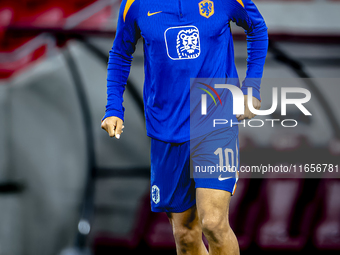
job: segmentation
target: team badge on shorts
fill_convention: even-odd
[[[171,27],[167,29],[164,33],[165,41],[167,52],[168,57],[173,60],[193,59],[197,58],[200,54],[200,42],[199,31],[197,27],[193,26],[181,26],[179,27]]]
[[[208,0],[204,0],[200,2],[199,3],[199,9],[200,15],[206,18],[207,18],[211,17],[214,13],[214,5],[213,1]]]
[[[152,198],[152,199],[155,204],[159,203],[160,199],[160,192],[159,188],[155,185],[153,185],[151,190]]]

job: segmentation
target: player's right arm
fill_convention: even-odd
[[[119,138],[123,128],[124,116],[123,95],[131,67],[132,55],[135,50],[136,44],[140,36],[140,31],[137,22],[139,7],[139,0],[123,0],[120,7],[116,33],[112,49],[110,50],[107,71],[107,102],[105,114],[102,120],[101,127],[108,132],[109,136]]]

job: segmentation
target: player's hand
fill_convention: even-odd
[[[236,115],[236,116],[239,121],[245,119],[250,119],[256,116],[256,115],[249,110],[248,105],[248,95],[244,95],[244,100],[245,110],[243,115]],[[252,101],[253,107],[257,110],[259,110],[261,106],[261,101],[259,101],[256,97],[252,97]]]
[[[122,129],[124,128],[123,124],[123,120],[117,117],[113,117],[115,116],[111,117],[108,117],[103,120],[101,124],[101,128],[105,130],[109,135],[111,137],[116,137],[116,139],[119,139],[121,134],[123,131]]]

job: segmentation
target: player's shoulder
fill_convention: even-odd
[[[216,4],[220,6],[224,13],[228,14],[230,16],[234,16],[235,12],[237,13],[240,12],[244,11],[245,9],[246,0],[210,0],[216,2]]]
[[[230,5],[238,7],[242,7],[245,8],[246,6],[246,5],[254,3],[250,0],[220,0],[225,4]]]
[[[123,17],[124,22],[127,20],[134,19],[138,17],[139,8],[140,2],[143,0],[122,0],[120,10],[121,8],[121,13],[120,13]]]

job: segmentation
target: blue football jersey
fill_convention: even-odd
[[[243,83],[242,88],[243,93],[247,94],[247,87],[253,87],[253,95],[260,100],[260,81],[267,52],[268,44],[267,28],[263,18],[253,2],[249,0],[176,0],[159,1],[151,0],[123,0],[120,9],[115,40],[109,55],[107,83],[107,103],[105,117],[116,116],[124,120],[123,94],[130,70],[132,56],[138,39],[142,36],[144,47],[144,67],[145,77],[143,95],[147,135],[153,138],[168,142],[174,142],[178,143],[190,140],[190,92],[192,88],[191,78],[238,78],[234,60],[234,53],[230,22],[234,22],[245,30],[247,37],[247,50],[248,54],[246,79]],[[216,108],[225,117],[233,118],[237,122],[236,117],[232,115],[232,97],[226,92],[220,96],[223,107]],[[200,107],[191,107],[199,111]],[[237,81],[234,86],[240,86]]]

